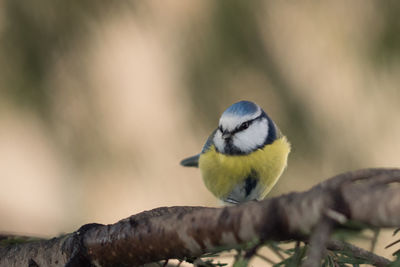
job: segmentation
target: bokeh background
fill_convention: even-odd
[[[289,166],[271,195],[307,189],[318,182],[340,172],[367,167],[400,167],[400,90],[400,4],[396,1],[193,1],[101,1],[97,0],[61,1],[48,0],[30,1],[2,0],[0,4],[0,231],[44,236],[48,237],[75,230],[85,222],[111,223],[135,213],[160,206],[183,205],[220,205],[203,185],[198,169],[179,167],[180,159],[199,152],[209,133],[216,127],[220,115],[230,104],[243,99],[255,101],[267,111],[292,143]],[[382,235],[378,248],[388,244],[391,235],[389,231]],[[391,251],[380,249],[379,253],[389,257]]]

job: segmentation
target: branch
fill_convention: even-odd
[[[194,207],[178,207],[160,208],[134,215],[111,225],[92,224],[83,226],[76,232],[51,240],[15,245],[0,249],[0,266],[25,266],[29,263],[34,266],[58,265],[77,266],[90,266],[94,264],[102,266],[126,265],[133,266],[172,258],[185,259],[199,256],[207,252],[212,252],[221,247],[231,247],[248,242],[272,240],[301,240],[310,235],[324,218],[336,219],[336,223],[332,225],[332,230],[338,228],[343,221],[354,220],[367,226],[380,227],[400,227],[400,187],[391,185],[400,181],[400,169],[365,169],[336,176],[302,193],[292,193],[258,202],[252,202],[230,207],[216,208]],[[321,243],[327,243],[326,238]]]

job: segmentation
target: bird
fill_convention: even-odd
[[[253,102],[243,100],[229,106],[221,115],[218,126],[210,135],[199,154],[183,159],[180,164],[186,167],[198,167],[201,172],[205,186],[217,198],[228,204],[238,204],[249,201],[264,199],[269,192],[277,182],[287,165],[287,161],[291,148],[290,144],[273,121],[261,107]]]

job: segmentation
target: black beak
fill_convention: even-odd
[[[230,139],[232,137],[232,133],[228,132],[229,131],[224,131],[222,134],[222,138],[226,140],[226,139]]]

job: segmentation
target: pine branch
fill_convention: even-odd
[[[400,187],[391,184],[400,182],[400,169],[365,169],[336,176],[316,186],[305,192],[288,194],[258,202],[252,202],[230,207],[218,208],[192,207],[178,207],[160,208],[137,214],[111,225],[92,224],[83,226],[76,232],[50,240],[13,245],[6,248],[0,248],[0,266],[49,266],[116,266],[133,266],[173,258],[184,259],[193,259],[207,252],[212,252],[222,248],[233,248],[249,242],[263,242],[269,240],[302,240],[312,234],[314,229],[319,230],[318,225],[327,217],[335,221],[330,231],[338,228],[347,220],[355,221],[371,227],[400,227]],[[321,244],[327,243],[326,237]],[[311,242],[311,249],[315,248]]]
[[[353,254],[352,255],[354,258],[359,259],[367,260],[372,264],[375,266],[379,267],[383,267],[388,266],[391,262],[391,261],[385,258],[358,247],[348,243],[339,241],[337,240],[330,240],[327,245],[327,249],[331,250],[332,251],[348,251]]]

